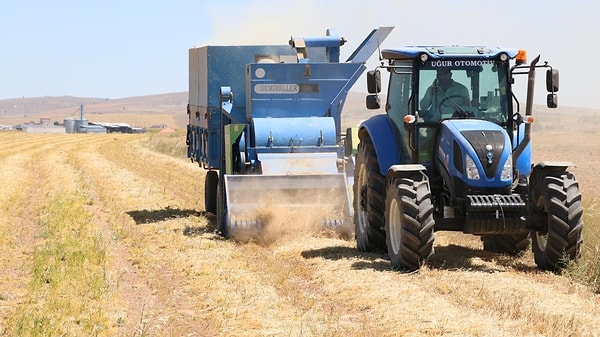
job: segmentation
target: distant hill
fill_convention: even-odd
[[[187,92],[179,92],[117,99],[78,97],[67,96],[57,97],[48,96],[44,97],[25,97],[0,100],[0,125],[13,125],[32,121],[37,122],[44,116],[60,123],[67,117],[80,118],[80,106],[83,105],[85,118],[91,121],[102,122],[120,122],[127,123],[137,126],[149,127],[155,124],[166,124],[172,127],[184,127],[187,122],[186,108],[188,96]]]
[[[0,100],[0,125],[15,125],[31,121],[38,122],[41,117],[51,118],[51,123],[57,122],[61,124],[66,117],[79,118],[79,106],[83,104],[86,119],[96,122],[110,122],[127,123],[133,126],[146,127],[163,124],[173,128],[185,128],[187,124],[186,108],[188,99],[188,92],[169,93],[116,99],[75,97],[70,96],[54,97],[25,97]],[[556,109],[548,109],[543,106],[535,106],[534,111],[536,119],[533,130],[548,130],[565,128],[569,129],[574,128],[581,130],[598,130],[600,121],[597,117],[600,111],[593,109],[566,107],[560,107]],[[367,110],[365,106],[365,93],[355,92],[350,92],[345,103],[342,119],[343,127],[355,126],[364,120],[376,114],[385,113],[384,109],[376,110]],[[382,97],[382,102],[386,99]]]
[[[162,94],[114,99],[88,97],[56,96],[15,98],[0,100],[0,125],[15,125],[31,121],[38,122],[41,117],[51,118],[51,123],[57,122],[62,124],[64,119],[68,117],[79,118],[80,104],[84,106],[84,118],[97,122],[119,122],[128,123],[134,126],[149,127],[156,124],[166,124],[170,127],[183,128],[187,125],[186,109],[188,98],[188,92],[179,92]],[[365,94],[352,92],[348,96],[344,109],[343,123],[350,126],[354,125],[374,114],[365,109],[364,100]]]

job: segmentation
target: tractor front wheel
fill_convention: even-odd
[[[581,199],[578,183],[572,174],[565,172],[558,172],[550,171],[543,176],[535,194],[535,200],[537,207],[547,216],[547,230],[543,231],[531,232],[532,243],[535,261],[540,269],[558,271],[564,268],[569,260],[574,260],[580,257],[583,239],[582,235],[583,225]]]
[[[423,176],[414,178],[396,177],[391,178],[387,186],[385,216],[386,240],[390,259],[393,267],[398,270],[410,272],[416,270],[432,256],[434,252],[433,244],[434,240],[434,221],[430,187],[427,179]]]

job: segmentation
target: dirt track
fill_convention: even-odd
[[[106,282],[105,293],[97,304],[107,323],[96,330],[100,336],[502,336],[600,336],[600,298],[583,286],[571,282],[568,278],[538,271],[530,253],[518,259],[482,252],[479,239],[458,234],[436,233],[436,254],[430,266],[418,273],[407,275],[393,271],[384,256],[359,253],[351,242],[320,233],[305,232],[281,238],[267,246],[226,241],[215,234],[211,216],[203,213],[203,170],[189,161],[154,152],[147,147],[147,135],[29,135],[18,133],[0,133],[0,240],[4,258],[0,263],[0,335],[14,335],[11,323],[18,318],[24,305],[38,299],[30,294],[32,259],[44,239],[39,219],[43,214],[43,205],[54,193],[82,193],[89,199],[85,209],[90,215],[89,227],[103,240],[107,255],[104,275]],[[66,335],[75,335],[70,328],[69,318],[65,317]]]

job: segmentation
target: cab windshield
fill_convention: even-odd
[[[508,111],[510,99],[507,88],[508,64],[500,61],[490,60],[471,60],[449,59],[447,60],[432,60],[421,66],[418,76],[418,110],[423,122],[436,122],[448,118],[483,118],[505,126],[509,115]]]

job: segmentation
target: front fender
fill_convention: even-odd
[[[403,164],[399,165],[392,165],[388,170],[386,177],[386,186],[390,180],[397,176],[404,177],[411,177],[417,174],[422,175],[426,178],[423,179],[428,179],[426,174],[426,170],[427,170],[425,166],[421,164]]]
[[[372,140],[378,161],[380,174],[385,177],[388,170],[392,165],[402,163],[400,159],[401,157],[396,136],[394,129],[393,123],[387,115],[381,114],[383,115],[376,115],[361,123],[359,130],[359,135],[361,139],[368,136]]]
[[[572,163],[567,161],[541,161],[533,166],[531,173],[529,177],[529,182],[530,190],[533,189],[543,187],[543,185],[537,185],[543,182],[542,178],[545,176],[545,172],[551,171],[556,172],[565,172],[570,167],[576,166]]]
[[[547,176],[548,172],[566,172],[569,167],[574,167],[575,165],[573,163],[565,161],[542,161],[533,166],[533,168],[529,177],[529,194],[532,200],[536,200],[539,191],[543,191],[544,186],[545,187],[543,178]]]

